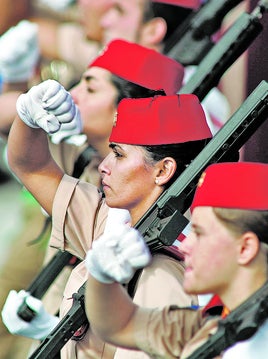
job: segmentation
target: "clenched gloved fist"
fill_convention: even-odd
[[[69,130],[72,130],[72,134],[77,134],[82,132],[82,122],[79,110],[73,101],[71,95],[61,84],[54,80],[47,80],[35,86],[34,86],[25,94],[20,95],[17,101],[16,106],[19,117],[30,127],[35,128],[43,128],[47,133],[52,134],[58,131],[63,127],[68,124]]]
[[[38,41],[38,25],[27,20],[23,20],[13,27],[12,27],[0,37],[0,72],[5,82],[20,82],[29,80],[33,74],[38,61],[40,53]]]
[[[88,251],[85,262],[86,267],[91,275],[100,282],[105,283],[112,283],[114,282],[125,283],[129,282],[138,268],[142,268],[149,264],[151,259],[151,254],[141,235],[137,230],[126,225],[118,225],[117,228],[109,233],[104,234],[92,244],[92,249]]]
[[[87,142],[87,136],[84,134],[80,133],[83,129],[79,127],[73,127],[73,123],[62,123],[59,131],[50,135],[50,139],[52,143],[57,144],[61,143],[63,141],[72,145],[79,146],[77,147],[81,146]]]
[[[3,322],[9,331],[10,333],[27,337],[40,340],[44,339],[56,326],[59,322],[59,318],[50,314],[46,312],[41,301],[23,290],[16,292],[15,290],[11,290],[8,296],[2,311],[2,318]],[[26,322],[17,315],[17,311],[25,299],[27,304],[36,314],[35,317],[30,322]]]

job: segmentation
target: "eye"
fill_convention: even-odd
[[[121,153],[114,148],[113,151],[114,154],[116,158],[120,158],[123,157]]]
[[[200,230],[195,226],[191,225],[190,235],[198,239],[202,234]]]
[[[122,15],[124,12],[122,6],[119,4],[115,4],[113,8],[118,14]]]
[[[87,92],[90,93],[95,93],[96,92],[95,89],[94,89],[91,87],[87,87]]]
[[[196,230],[192,231],[192,232],[197,239],[201,239],[202,237],[202,232],[198,230]]]

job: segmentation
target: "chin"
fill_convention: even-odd
[[[183,285],[184,291],[188,294],[194,294],[194,295],[206,293],[208,292],[203,292],[203,291],[199,286],[194,284],[195,283],[192,283],[185,281]]]

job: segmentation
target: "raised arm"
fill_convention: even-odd
[[[20,94],[20,92],[14,92],[16,91],[12,92],[4,93],[0,94],[0,106],[1,110],[0,115],[0,137],[5,141],[7,141],[10,129],[15,117],[16,117],[16,102]]]
[[[88,252],[86,260],[86,265],[90,274],[86,288],[86,310],[92,330],[96,332],[104,341],[112,343],[117,346],[121,346],[130,348],[137,349],[134,336],[134,324],[135,320],[142,320],[142,309],[135,305],[123,287],[120,283],[127,283],[132,277],[136,270],[149,264],[151,257],[147,247],[138,231],[127,226],[118,226],[116,232],[112,232],[105,234],[93,243],[92,249]]]
[[[51,215],[54,197],[58,186],[64,173],[55,163],[49,151],[48,145],[47,134],[55,133],[60,130],[62,124],[66,123],[77,128],[82,126],[79,112],[72,99],[70,94],[57,82],[53,80],[47,80],[40,84],[31,88],[28,93],[20,95],[17,101],[17,109],[18,115],[12,125],[8,141],[8,161],[11,169],[14,173],[39,202],[42,207]]]

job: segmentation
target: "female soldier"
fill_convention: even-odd
[[[99,167],[105,199],[104,200],[97,187],[66,175],[55,163],[49,151],[45,132],[57,132],[62,122],[68,122],[75,127],[78,120],[70,95],[49,81],[32,88],[27,94],[21,96],[17,103],[18,117],[13,124],[9,138],[8,153],[11,167],[24,184],[32,193],[47,212],[52,215],[53,223],[51,245],[69,251],[83,260],[93,241],[102,234],[109,207],[126,209],[130,212],[132,225],[134,225],[174,179],[179,175],[202,148],[211,135],[202,107],[195,95],[156,96],[138,99],[123,99],[119,104],[110,140],[112,151],[106,157]],[[183,273],[183,266],[181,262],[167,256],[160,254],[155,255],[151,265],[140,276],[134,298],[137,303],[152,307],[165,305],[166,301],[191,304],[194,298],[185,295],[181,287],[181,280]],[[88,330],[82,340],[76,342],[70,357],[86,358],[95,355],[99,357],[109,357],[108,348]],[[71,296],[83,283],[87,277],[83,261],[73,271],[67,284],[61,309],[61,315],[65,314],[72,304]]]
[[[84,169],[80,175],[83,179],[100,187],[101,183],[97,168],[102,159],[109,153],[109,137],[117,104],[123,97],[145,97],[157,93],[161,94],[165,92],[169,94],[177,92],[181,85],[184,71],[183,67],[175,61],[155,51],[136,44],[121,40],[115,40],[108,45],[105,51],[89,64],[88,68],[84,73],[79,84],[71,90],[71,94],[79,109],[82,121],[83,133],[86,138],[86,142],[80,146],[76,143],[78,136],[73,136],[81,130],[79,126],[73,129],[63,125],[59,132],[51,136],[50,149],[57,162],[67,174],[71,174],[83,164],[80,153],[84,159],[86,154],[90,154],[90,162]],[[64,286],[72,268],[67,265],[43,299],[45,307],[50,313],[55,314],[61,303]],[[19,257],[14,260],[14,255],[7,263],[5,270],[9,277],[9,281],[2,286],[3,305],[10,290],[19,290],[26,287],[20,284],[20,278],[25,276],[25,272],[22,268],[28,269],[30,262],[21,264],[19,274],[14,264],[22,263]],[[20,242],[15,242],[16,247],[21,249],[20,255],[25,246],[20,237]],[[55,252],[55,249],[49,248],[46,260],[47,262]],[[44,334],[43,330],[39,335],[35,327],[35,338],[41,338]],[[31,217],[30,224],[36,219]],[[14,280],[10,280],[14,274]],[[6,334],[6,328],[2,329]],[[26,237],[27,243],[30,238]],[[41,208],[37,208],[39,213]]]

